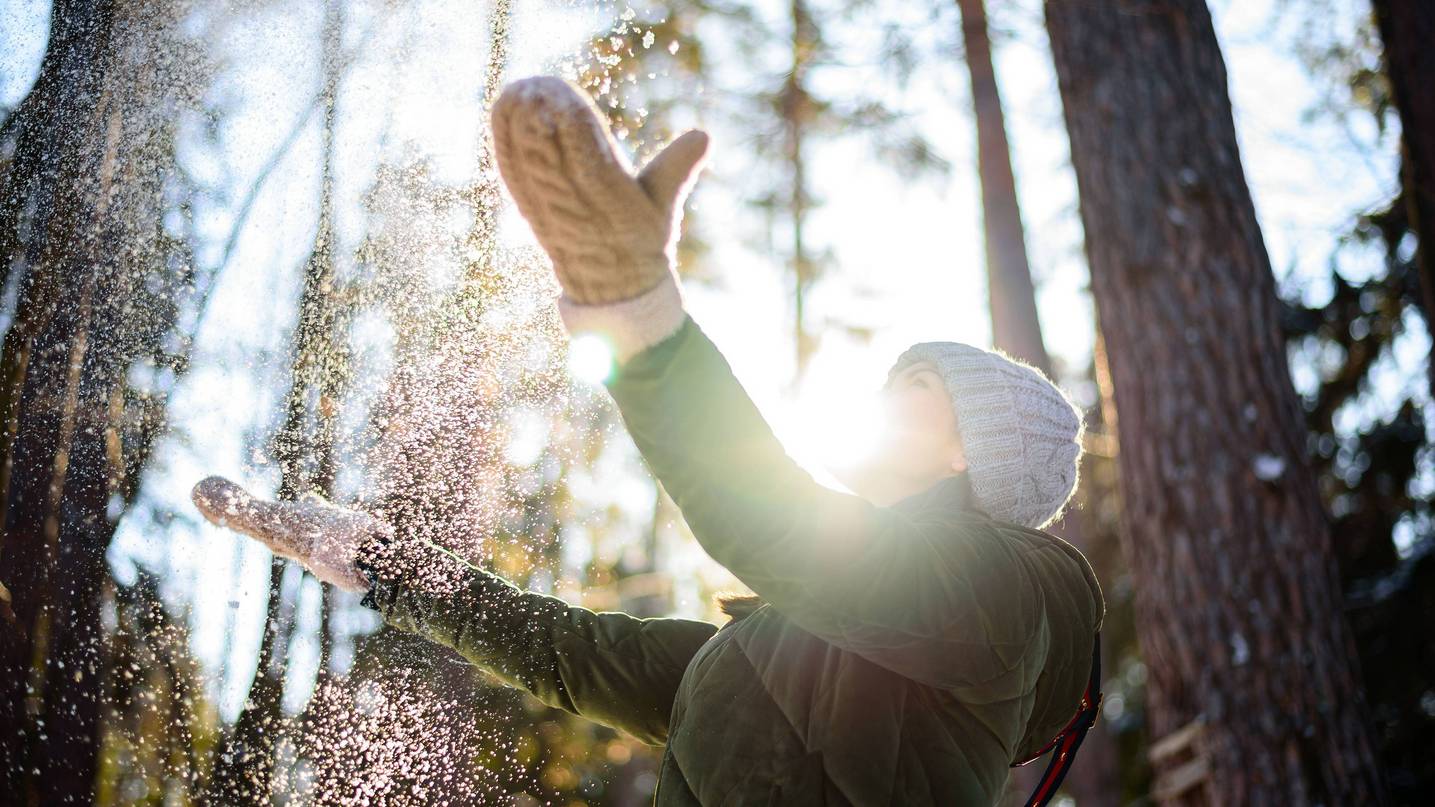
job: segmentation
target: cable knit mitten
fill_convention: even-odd
[[[299,561],[320,580],[349,591],[360,592],[369,589],[369,581],[356,565],[356,557],[360,546],[376,537],[392,535],[392,528],[367,513],[338,507],[313,493],[297,502],[272,502],[258,499],[238,485],[222,477],[211,476],[195,485],[190,497],[205,518],[219,526],[227,527],[261,541],[277,555]]]
[[[499,171],[517,205],[550,258],[566,296],[573,303],[586,306],[630,300],[653,290],[674,276],[676,248],[684,202],[705,159],[709,137],[697,128],[681,134],[635,175],[591,98],[577,86],[560,77],[534,76],[509,83],[492,107],[492,132]]]

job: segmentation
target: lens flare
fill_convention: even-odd
[[[889,432],[890,414],[884,397],[870,389],[856,386],[848,379],[813,375],[794,398],[784,403],[777,418],[780,435],[793,458],[816,477],[831,485],[845,487],[840,480],[840,470],[860,467],[876,458]]]
[[[568,358],[568,368],[573,377],[590,384],[601,384],[609,378],[614,368],[614,354],[606,339],[596,334],[582,334],[571,340]]]
[[[875,395],[865,394],[841,400],[835,407],[830,400],[814,408],[815,416],[807,420],[820,434],[817,438],[818,458],[826,467],[851,467],[870,459],[879,447],[886,431],[887,413],[881,398]]]

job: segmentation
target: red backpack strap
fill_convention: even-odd
[[[1073,761],[1077,750],[1097,718],[1102,700],[1100,668],[1100,635],[1098,630],[1094,644],[1092,670],[1077,713],[1064,729],[1050,742],[1033,756],[1012,766],[1019,767],[1034,761],[1054,747],[1055,751],[1037,787],[1027,803],[1027,807],[1044,807],[1052,799]]]

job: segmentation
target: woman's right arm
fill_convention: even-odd
[[[507,684],[526,691],[544,703],[625,732],[648,744],[661,745],[666,741],[670,715],[679,682],[692,656],[718,629],[710,623],[682,618],[639,618],[622,612],[595,612],[540,593],[522,590],[498,575],[474,567],[437,548],[404,542],[401,554],[396,543],[378,539],[361,548],[357,563],[374,584],[362,601],[396,627],[446,645]]]

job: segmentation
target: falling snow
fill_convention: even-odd
[[[37,707],[66,680],[102,699],[101,758],[114,789],[102,803],[471,804],[561,802],[591,786],[592,773],[651,752],[525,699],[439,645],[387,627],[353,596],[323,588],[292,562],[272,568],[263,545],[203,526],[187,499],[177,504],[163,485],[221,472],[270,497],[316,491],[392,524],[395,557],[437,549],[462,562],[409,567],[404,585],[440,595],[459,590],[465,564],[545,587],[584,580],[563,555],[559,525],[580,523],[569,477],[608,446],[614,415],[597,386],[612,366],[603,345],[568,343],[554,305],[557,289],[549,261],[512,217],[474,98],[492,99],[522,57],[511,52],[514,4],[427,6],[369,2],[281,9],[254,21],[204,2],[127,5],[104,47],[117,67],[91,93],[108,105],[47,141],[75,147],[57,158],[82,166],[77,222],[86,252],[75,265],[98,265],[97,278],[58,290],[98,323],[90,342],[120,369],[69,405],[82,416],[115,414],[67,461],[98,455],[122,487],[83,517],[117,525],[114,584],[97,597],[100,631],[79,654],[54,654],[32,693]],[[542,10],[602,23],[610,34],[527,70],[577,76],[640,127],[648,108],[627,109],[614,90],[642,74],[619,68],[658,42],[651,20],[608,6]],[[41,713],[30,726],[41,743],[54,719]],[[28,316],[12,296],[3,315]],[[105,365],[76,354],[75,366]]]

